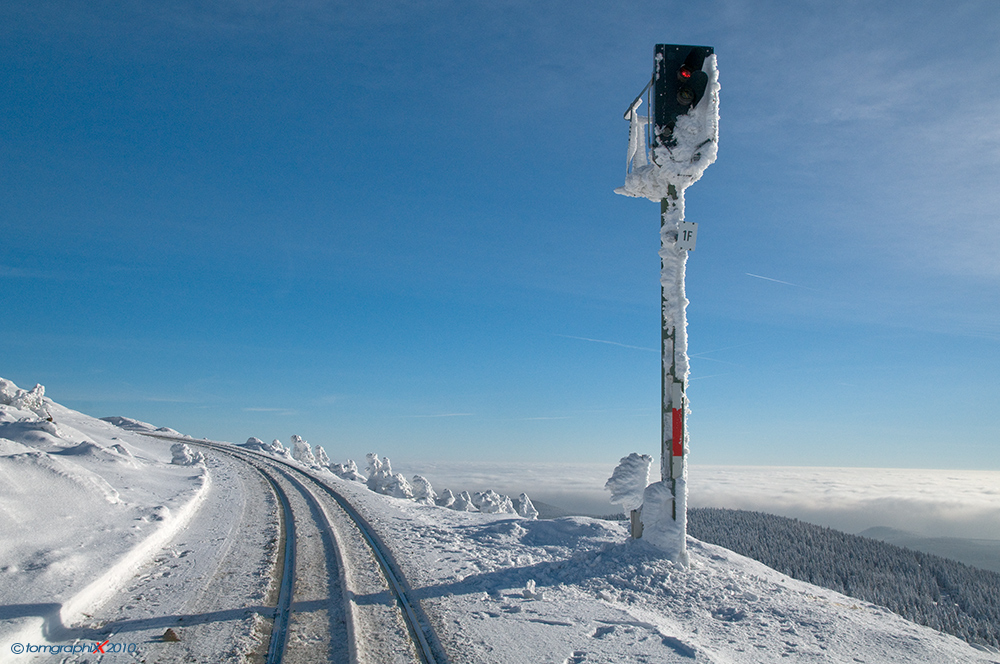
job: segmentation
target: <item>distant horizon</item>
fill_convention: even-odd
[[[625,183],[629,125],[621,115],[650,78],[656,43],[713,46],[721,84],[718,158],[685,193],[687,221],[699,223],[697,245],[687,263],[691,459],[693,463],[835,468],[1000,469],[1000,187],[1000,52],[995,48],[1000,2],[810,3],[722,0],[689,3],[581,1],[473,3],[451,0],[393,4],[8,1],[0,4],[0,234],[1,375],[23,386],[41,382],[56,401],[94,416],[123,415],[220,440],[300,436],[329,450],[372,450],[394,457],[615,460],[633,451],[657,456],[660,446],[659,205],[613,193]]]

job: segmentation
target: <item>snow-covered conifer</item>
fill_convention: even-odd
[[[499,494],[491,489],[484,492],[478,492],[472,496],[473,503],[481,512],[488,513],[506,513],[515,514],[517,513],[509,496]]]
[[[438,506],[445,507],[452,507],[456,500],[456,497],[450,489],[445,489],[437,498],[435,502]]]
[[[468,491],[462,491],[454,501],[450,507],[457,511],[462,511],[475,512],[479,510],[475,505],[471,496]]]
[[[306,465],[315,465],[316,461],[315,457],[308,443],[298,435],[292,435],[291,440],[292,458]]]
[[[517,513],[524,518],[531,520],[537,519],[538,515],[538,511],[534,506],[526,493],[521,493],[518,500]]]
[[[346,464],[331,463],[328,468],[335,474],[344,479],[365,483],[367,482],[367,478],[361,475],[355,462],[349,459]]]
[[[291,460],[293,459],[291,451],[283,446],[283,445],[278,439],[274,439],[270,446],[270,452],[278,456]]]
[[[433,505],[437,496],[430,482],[422,476],[418,475],[414,475],[412,481],[413,497],[417,502],[422,504]]]

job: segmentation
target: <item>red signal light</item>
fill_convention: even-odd
[[[692,71],[688,68],[686,66],[682,66],[678,71],[678,80],[689,80],[692,76]]]

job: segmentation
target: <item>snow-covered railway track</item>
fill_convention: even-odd
[[[291,464],[227,445],[187,440],[191,443],[240,459],[257,469],[271,485],[283,506],[286,542],[281,585],[268,658],[268,662],[354,662],[368,664],[387,662],[436,664],[446,659],[430,645],[435,640],[428,621],[422,615],[419,606],[408,599],[405,582],[391,556],[372,529],[340,493]]]

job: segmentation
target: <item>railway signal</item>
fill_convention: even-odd
[[[718,122],[718,71],[713,47],[659,43],[654,49],[654,68],[650,81],[628,108],[624,116],[631,122],[625,185],[615,192],[660,202],[661,314],[661,404],[661,481],[647,486],[640,514],[633,514],[633,537],[644,537],[681,560],[685,560],[688,435],[686,424],[688,367],[686,322],[685,271],[688,253],[696,247],[697,224],[684,220],[684,191],[698,179],[717,156]],[[639,111],[645,94],[647,102],[645,118]]]

